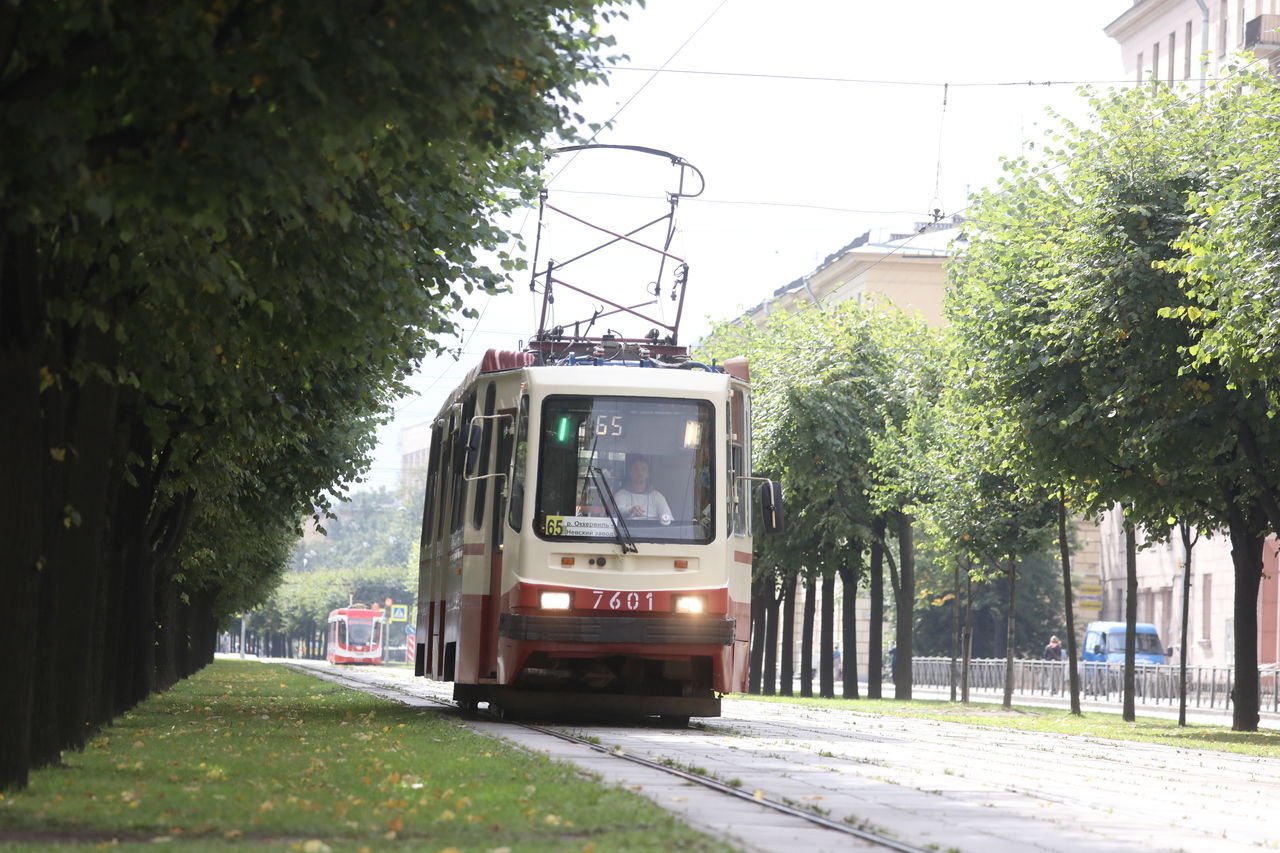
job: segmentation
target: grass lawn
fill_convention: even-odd
[[[254,662],[220,661],[120,718],[79,753],[67,752],[62,765],[33,772],[29,789],[0,795],[0,849],[45,850],[133,849],[327,851],[614,851],[721,850],[725,845],[690,829],[638,794],[592,782],[568,767],[476,734],[438,712],[398,705],[276,666]]]
[[[825,699],[735,694],[736,698],[848,710],[854,712],[940,720],[973,725],[1109,739],[1156,743],[1188,749],[1227,751],[1280,759],[1280,731],[1234,732],[1227,726],[1197,725],[1177,726],[1177,721],[1139,715],[1134,723],[1125,722],[1119,714],[1086,711],[1080,716],[1073,716],[1068,709],[1015,705],[1006,712],[1000,704],[973,702],[967,705],[941,700],[867,700]]]

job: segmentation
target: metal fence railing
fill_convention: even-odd
[[[1234,667],[1195,666],[1187,668],[1187,708],[1224,710],[1231,707],[1234,676]],[[1013,690],[1016,695],[1066,695],[1069,691],[1069,676],[1066,661],[1014,660]],[[1135,703],[1179,707],[1179,667],[1175,665],[1137,665],[1135,669]],[[1078,662],[1082,701],[1116,702],[1123,700],[1123,664]],[[1006,661],[1002,659],[971,659],[969,663],[969,688],[971,693],[1003,693]],[[912,659],[912,683],[919,686],[948,688],[953,682],[951,658],[917,657]],[[1260,710],[1280,714],[1280,670],[1273,666],[1260,668]],[[954,681],[959,686],[961,663],[954,663]]]

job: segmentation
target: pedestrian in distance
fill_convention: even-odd
[[[1055,665],[1065,659],[1065,652],[1058,637],[1053,635],[1044,649],[1043,659],[1051,663],[1046,665],[1047,686],[1051,688],[1055,696],[1061,688],[1062,678],[1061,668]]]

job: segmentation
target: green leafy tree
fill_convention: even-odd
[[[936,440],[936,402],[942,392],[946,362],[944,340],[921,322],[896,311],[884,311],[876,333],[885,360],[883,408],[878,412],[879,428],[871,431],[870,496],[873,511],[871,541],[871,619],[873,628],[869,690],[871,698],[880,698],[880,646],[879,627],[884,619],[882,563],[888,563],[895,606],[894,662],[909,662],[892,668],[896,698],[911,698],[911,660],[914,654],[914,609],[918,598],[915,577],[915,527],[918,508],[932,499],[934,484],[929,468],[930,450]],[[897,542],[898,560],[889,548],[890,535]]]
[[[1018,647],[1018,580],[1025,578],[1027,558],[1042,557],[1053,541],[1056,524],[1056,505],[1049,494],[1018,461],[1015,438],[1007,423],[994,420],[993,410],[983,405],[974,388],[964,385],[963,369],[952,370],[954,380],[942,394],[935,417],[934,440],[927,452],[924,467],[933,478],[932,498],[922,509],[938,549],[948,553],[952,565],[963,565],[981,588],[988,588],[995,579],[1006,592],[1004,649],[1006,658],[1004,702],[1007,708],[1012,703],[1013,663]],[[1045,560],[1036,561],[1043,568]]]
[[[1123,502],[1129,524],[1166,530],[1171,516],[1227,527],[1231,531],[1236,581],[1236,671],[1238,685],[1232,725],[1240,731],[1257,728],[1256,607],[1262,540],[1267,531],[1266,490],[1259,487],[1245,444],[1256,441],[1259,461],[1273,459],[1280,448],[1280,431],[1268,417],[1264,399],[1242,387],[1217,363],[1196,363],[1191,357],[1199,334],[1189,312],[1181,316],[1170,306],[1186,306],[1178,264],[1194,201],[1225,165],[1217,161],[1220,109],[1235,109],[1236,96],[1184,100],[1164,88],[1144,88],[1095,100],[1095,129],[1067,127],[1046,152],[1056,167],[1038,167],[1024,160],[1009,161],[1002,186],[979,197],[972,211],[971,243],[955,268],[952,313],[972,365],[974,386],[986,390],[986,402],[1010,425],[1039,481],[1063,483],[1079,509],[1089,513]],[[1126,716],[1132,719],[1132,689],[1127,689]]]
[[[405,495],[386,487],[353,492],[329,510],[330,516],[323,523],[323,536],[311,536],[299,543],[294,555],[293,568],[305,571],[328,569],[408,564],[411,551],[420,537],[423,494]]]
[[[788,525],[782,536],[757,538],[757,565],[780,578],[775,583],[783,590],[784,616],[792,611],[798,575],[804,573],[809,603],[821,582],[824,602],[834,599],[834,578],[842,579],[846,612],[842,621],[845,672],[856,673],[852,615],[874,521],[872,495],[878,472],[873,463],[875,436],[903,419],[922,383],[912,372],[928,361],[926,329],[895,311],[864,307],[852,302],[773,313],[758,326],[740,321],[719,325],[703,348],[706,358],[746,353],[751,361],[755,392],[754,445],[756,469],[781,480],[787,493]],[[832,695],[834,680],[834,613],[826,610],[806,617],[820,620],[819,694]],[[783,622],[783,690],[789,690],[787,628]],[[812,661],[812,631],[806,631],[801,661]],[[809,668],[802,663],[801,691],[812,691]],[[890,500],[900,502],[913,492],[903,486]],[[874,678],[879,676],[878,653],[870,663]],[[856,678],[845,678],[846,693],[856,689]],[[880,467],[880,476],[895,476]]]
[[[0,385],[0,467],[9,479],[0,520],[14,618],[2,628],[12,700],[0,712],[0,787],[24,784],[28,767],[51,760],[157,686],[157,666],[178,634],[153,626],[195,589],[231,599],[245,596],[221,584],[257,584],[225,563],[223,534],[266,543],[366,467],[375,429],[417,362],[441,349],[464,290],[499,286],[503,271],[480,264],[477,252],[504,243],[492,217],[534,196],[541,138],[573,134],[575,86],[598,78],[599,52],[609,43],[594,30],[595,18],[617,13],[609,0],[554,0],[317,6],[302,2],[69,3],[6,5],[0,13]],[[86,630],[105,639],[102,655],[82,655],[69,639]],[[37,666],[49,666],[59,677],[36,679]],[[199,528],[201,547],[182,547]]]

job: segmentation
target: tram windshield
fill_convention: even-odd
[[[713,490],[713,408],[708,401],[638,397],[596,396],[551,396],[543,403],[536,527],[545,538],[574,540],[589,539],[706,543],[714,537]]]
[[[349,619],[347,620],[346,643],[353,646],[362,645],[371,645],[379,642],[378,633],[375,629],[376,623],[371,619]]]

